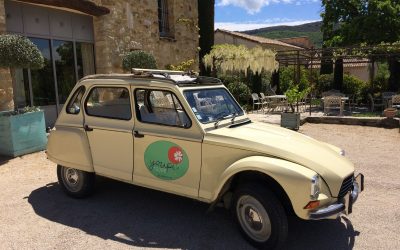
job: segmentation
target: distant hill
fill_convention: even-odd
[[[289,38],[292,37],[308,36],[313,43],[318,47],[322,47],[323,40],[322,35],[321,28],[322,22],[315,22],[294,26],[279,26],[269,27],[252,30],[244,31],[243,33],[275,39]]]

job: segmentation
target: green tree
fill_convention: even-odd
[[[388,43],[393,43],[400,40],[400,20],[399,16],[400,10],[400,0],[394,0],[322,0],[322,4],[324,8],[322,15],[323,21],[322,30],[324,34],[324,44],[327,46],[343,46],[367,44],[368,45],[377,45],[383,42]],[[396,90],[399,88],[400,76],[400,65],[398,57],[394,56],[389,58],[389,67],[391,74],[389,81],[389,89]]]
[[[200,65],[200,70],[202,74],[207,74],[207,71],[202,60],[201,60],[204,56],[210,52],[214,43],[214,10],[215,0],[198,0],[198,13],[199,21],[198,19],[199,27],[199,43],[200,49],[199,53],[200,61],[199,59]]]

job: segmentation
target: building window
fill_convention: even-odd
[[[169,13],[168,4],[168,0],[158,0],[158,9],[159,23],[159,27],[160,37],[171,37],[171,29],[169,20],[170,16],[171,13]]]

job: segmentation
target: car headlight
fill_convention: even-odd
[[[317,200],[320,193],[320,179],[319,175],[316,175],[312,177],[311,182],[311,191],[310,196],[312,200]]]
[[[345,156],[345,150],[341,149],[343,150],[340,150],[340,154],[341,156]]]

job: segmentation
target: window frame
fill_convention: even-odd
[[[71,98],[68,102],[66,106],[66,113],[72,115],[76,115],[80,114],[82,107],[82,100],[84,99],[86,91],[86,87],[84,86],[80,86],[73,94]],[[81,90],[83,91],[82,97],[80,101],[79,100],[80,111],[77,113],[70,113],[69,110],[70,105],[75,102],[76,99],[78,95]]]
[[[173,91],[169,90],[162,89],[136,88],[133,93],[134,105],[136,115],[136,119],[141,123],[146,124],[158,125],[162,126],[178,128],[189,129],[193,126],[193,122],[182,104],[181,100],[178,97]],[[141,120],[141,116],[139,108],[137,104],[137,98],[136,93],[141,90],[146,91],[151,91],[149,92],[156,91],[167,92],[175,96],[175,98],[178,102],[190,123],[188,127],[183,126],[171,125],[162,123],[152,122],[143,121]],[[150,94],[146,97],[144,98],[148,98],[147,102],[150,103]],[[173,96],[172,99],[174,99]]]
[[[162,38],[173,38],[171,30],[170,17],[169,2],[168,0],[158,0],[157,2],[158,12],[159,36]]]
[[[85,114],[88,116],[107,119],[125,121],[131,121],[132,119],[132,103],[131,101],[129,88],[120,86],[97,86],[99,85],[91,87],[87,95],[86,96],[84,104]],[[92,115],[88,113],[87,108],[87,103],[89,98],[94,90],[99,88],[101,88],[105,89],[109,88],[113,88],[118,89],[116,88],[123,89],[124,89],[128,91],[129,107],[130,115],[129,119],[116,118],[112,117],[104,116]]]

